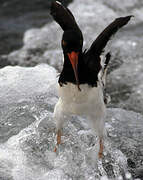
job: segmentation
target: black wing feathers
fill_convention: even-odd
[[[51,12],[50,12],[56,22],[60,25],[63,30],[64,31],[73,30],[81,34],[82,37],[82,33],[76,22],[74,17],[70,10],[62,5],[60,2],[56,1],[52,3],[51,8]]]
[[[130,19],[133,16],[127,16],[125,17],[121,17],[114,20],[110,25],[105,28],[103,32],[99,35],[95,41],[94,41],[89,50],[91,53],[95,53],[96,55],[100,55],[105,47],[107,43],[110,39],[112,35],[116,33],[120,28],[127,24]]]
[[[86,65],[86,66],[91,73],[98,76],[99,71],[101,70],[100,56],[103,50],[107,43],[110,39],[112,35],[116,33],[118,30],[118,29],[127,24],[130,19],[133,16],[129,16],[125,17],[121,17],[116,19],[108,26],[104,29],[104,30],[97,38],[93,43],[88,51],[84,52],[84,62]],[[110,54],[107,54],[106,59],[104,70],[106,70],[107,67],[110,60]]]
[[[96,39],[91,46],[88,51],[83,52],[81,57],[82,57],[80,62],[81,64],[79,68],[79,72],[81,83],[87,83],[93,86],[97,85],[98,78],[98,74],[101,69],[100,56],[107,43],[110,39],[112,35],[116,33],[119,29],[128,23],[132,16],[128,16],[124,17],[121,17],[116,19],[104,29],[104,30]],[[54,1],[51,6],[51,14],[56,22],[60,25],[64,32],[65,31],[76,31],[80,36],[83,41],[83,39],[82,32],[77,24],[75,19],[71,11],[67,8],[57,1]],[[110,60],[110,53],[108,53],[106,57],[104,69],[102,69],[106,72],[107,67]],[[74,82],[75,80],[74,75],[73,77],[68,72],[68,76],[71,78],[69,82]],[[60,79],[62,76],[64,80],[64,82],[66,82],[65,78],[65,74],[64,76],[60,75]],[[86,75],[85,77],[85,73],[86,71]]]

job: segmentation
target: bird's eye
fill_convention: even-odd
[[[81,39],[80,41],[80,45],[82,45],[83,41]]]
[[[67,45],[67,41],[66,43],[63,39],[62,41],[62,45],[65,46]]]

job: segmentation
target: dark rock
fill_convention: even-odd
[[[12,63],[10,62],[9,61],[6,56],[2,55],[4,56],[0,56],[0,68],[2,68]]]
[[[133,160],[129,158],[128,157],[127,162],[129,167],[131,168],[135,168],[136,166],[135,162]]]
[[[137,174],[140,175],[142,171],[137,171],[142,167],[143,157],[143,146],[142,141],[143,143],[143,138],[142,134],[143,134],[142,128],[140,123],[142,122],[143,118],[143,116],[138,113],[134,113],[133,111],[128,111],[128,112],[128,114],[124,113],[127,112],[127,111],[123,110],[122,109],[119,113],[119,109],[114,109],[114,113],[111,109],[110,112],[111,113],[107,118],[111,120],[109,122],[111,126],[108,130],[109,136],[113,143],[116,148],[121,150],[122,152],[127,158],[128,171],[131,172],[132,176],[135,178]],[[113,118],[114,116],[115,114],[115,118]]]
[[[141,169],[137,169],[135,173],[135,178],[139,178],[139,179],[143,180],[143,168]]]
[[[143,75],[143,58],[142,60],[143,52],[143,44],[142,31],[143,27],[141,10],[138,7],[142,8],[143,4],[140,0],[132,1],[126,1],[122,0],[122,3],[117,3],[113,0],[106,2],[106,0],[98,0],[95,2],[94,0],[83,2],[82,0],[78,0],[71,4],[69,7],[73,13],[84,35],[84,48],[89,48],[91,44],[96,38],[99,33],[111,22],[117,17],[132,14],[136,16],[136,18],[132,18],[128,25],[115,35],[112,41],[109,42],[105,50],[105,53],[111,50],[112,59],[108,69],[107,92],[111,97],[111,102],[110,107],[118,107],[142,113],[143,108],[143,87],[142,83]],[[52,20],[46,8],[49,7],[49,1],[44,3],[39,6],[36,4],[40,1],[28,2],[31,3],[36,3],[35,8],[31,7],[27,7],[27,0],[26,2],[26,8],[20,13],[23,13],[14,18],[1,13],[2,17],[1,25],[3,28],[0,44],[1,43],[0,47],[3,53],[10,52],[5,58],[11,65],[30,66],[34,66],[40,63],[47,63],[56,68],[60,73],[62,66],[62,51],[60,45],[62,31],[58,24],[54,23],[47,23]],[[19,50],[14,51],[12,50],[16,48]],[[106,16],[103,15],[106,10]],[[19,2],[16,7],[20,6]],[[7,7],[11,7],[8,3]],[[42,11],[38,9],[43,8]]]
[[[16,0],[2,0],[0,3],[0,54],[7,54],[12,51],[16,49],[20,49],[23,45],[23,33],[28,29],[36,27],[40,27],[47,23],[51,21],[51,18],[49,14],[49,9],[50,5],[53,0],[26,0],[22,1]],[[66,6],[67,4],[72,1],[61,0]]]

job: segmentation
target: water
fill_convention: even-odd
[[[50,64],[51,66],[43,64],[30,68],[16,66],[16,67],[9,66],[0,70],[0,180],[71,180],[120,179],[143,179],[143,141],[142,120],[143,122],[142,109],[143,96],[142,89],[142,54],[143,56],[142,47],[142,4],[139,0],[122,2],[122,3],[112,0],[108,2],[104,0],[100,1],[96,1],[91,0],[84,2],[80,0],[75,0],[69,7],[73,12],[83,32],[85,39],[84,48],[89,47],[91,43],[95,38],[103,29],[107,25],[116,17],[131,14],[137,16],[130,22],[128,26],[118,33],[110,43],[105,51],[112,50],[112,62],[110,66],[107,84],[107,90],[112,98],[112,102],[109,106],[106,122],[107,136],[104,142],[104,155],[102,160],[99,160],[97,155],[99,150],[98,139],[88,126],[85,119],[81,117],[66,117],[70,120],[64,126],[63,131],[62,142],[56,154],[54,151],[56,141],[55,132],[55,123],[52,118],[53,110],[58,98],[56,87],[58,71],[60,71],[62,66],[62,53],[60,47],[60,38],[62,32],[56,23],[49,24],[39,29],[29,29],[23,38],[24,44],[23,48],[9,54],[8,57],[13,63],[17,62],[21,65],[30,66],[34,65],[38,62],[44,62]]]
[[[143,118],[142,115],[132,112],[119,109],[109,109],[106,124],[106,128],[108,132],[108,138],[106,138],[104,143],[105,145],[103,160],[98,160],[98,149],[99,151],[98,139],[87,125],[86,120],[80,117],[66,117],[70,120],[65,125],[63,130],[62,143],[58,149],[57,153],[54,153],[54,149],[56,141],[55,132],[55,123],[52,118],[53,109],[56,102],[57,102],[56,85],[56,71],[48,65],[40,65],[33,68],[11,67],[7,67],[1,70],[0,73],[4,75],[0,77],[1,85],[1,105],[1,110],[0,108],[1,117],[0,121],[1,125],[0,164],[0,175],[1,179],[28,180],[63,179],[67,180],[70,179],[99,179],[101,176],[111,178],[119,177],[125,175],[127,171],[134,170],[132,175],[136,175],[136,168],[130,168],[128,164],[132,162],[136,164],[136,167],[140,166],[140,163],[142,155],[142,122]],[[19,78],[15,77],[19,74]],[[10,91],[7,95],[6,91]],[[136,152],[138,156],[135,155]]]
[[[108,44],[105,49],[105,53],[110,51],[112,55],[112,60],[110,64],[107,88],[108,93],[112,96],[112,102],[110,107],[118,107],[133,111],[143,113],[143,97],[142,92],[143,88],[142,83],[143,59],[142,61],[143,52],[142,50],[143,46],[142,29],[143,25],[142,20],[143,19],[142,12],[143,3],[139,0],[135,0],[131,1],[130,0],[119,2],[119,3],[114,0],[107,1],[103,0],[96,0],[98,1],[90,0],[85,2],[81,0],[75,0],[73,4],[72,2],[69,7],[72,11],[83,33],[84,37],[84,49],[89,48],[91,44],[107,25],[113,21],[116,18],[121,16],[134,15],[130,22],[115,35]],[[56,68],[60,72],[62,68],[62,56],[61,43],[62,31],[58,24],[54,22],[50,24],[46,24],[40,28],[33,28],[26,31],[23,38],[23,42],[24,44],[22,48],[16,51],[11,52],[9,55],[2,57],[7,60],[12,64],[17,64],[21,66],[34,66],[40,63],[47,63]]]

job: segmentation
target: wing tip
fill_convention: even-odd
[[[61,2],[57,1],[54,2],[57,4],[62,5]]]
[[[116,18],[116,21],[123,22],[123,24],[127,24],[131,19],[133,16],[134,18],[134,15],[130,15],[128,16],[127,16]]]
[[[134,15],[130,15],[125,17],[124,17],[127,21],[131,20],[132,17],[133,19]]]
[[[50,13],[52,16],[56,14],[55,13],[58,9],[63,8],[64,8],[64,7],[61,2],[57,1],[53,1],[51,4],[50,11]]]
[[[59,1],[53,1],[51,4],[51,6],[62,6],[62,3]]]

